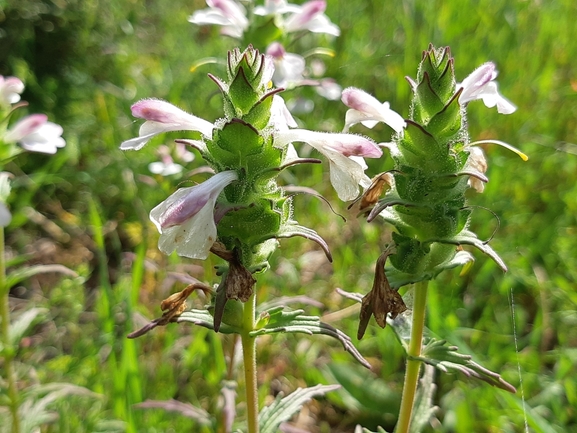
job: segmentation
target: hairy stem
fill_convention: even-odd
[[[4,229],[0,226],[0,309],[1,331],[1,339],[3,348],[5,376],[8,383],[8,396],[10,403],[10,411],[12,419],[12,433],[20,433],[19,404],[19,399],[17,385],[17,381],[13,362],[15,353],[15,349],[10,341],[10,329],[9,288],[6,284]]]
[[[428,281],[423,281],[415,284],[414,289],[413,310],[411,334],[408,351],[408,357],[404,384],[399,418],[396,426],[395,433],[408,433],[409,431],[413,408],[417,387],[421,362],[412,358],[421,356],[422,343],[424,327]]]
[[[247,411],[247,417],[248,433],[258,433],[259,429],[258,420],[258,394],[257,381],[256,358],[256,338],[248,334],[254,329],[255,321],[256,295],[254,291],[248,301],[244,304],[243,321],[243,331],[241,337],[242,348],[245,379],[245,387]]]

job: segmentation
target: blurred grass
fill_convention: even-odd
[[[191,26],[185,18],[205,3],[195,1],[15,0],[0,2],[0,75],[19,75],[28,87],[22,98],[30,102],[30,112],[45,112],[64,127],[68,146],[53,157],[24,155],[9,169],[20,174],[11,205],[16,217],[7,231],[9,245],[14,251],[30,253],[34,262],[60,262],[82,271],[87,283],[51,280],[32,281],[14,291],[14,295],[51,308],[52,320],[36,330],[33,347],[21,348],[21,358],[38,371],[40,381],[63,381],[78,384],[105,395],[97,404],[76,398],[59,405],[60,422],[45,431],[116,431],[141,432],[196,431],[192,420],[157,410],[134,409],[131,405],[145,399],[180,399],[217,413],[221,380],[228,377],[222,354],[230,354],[233,342],[200,329],[171,326],[132,342],[125,338],[141,317],[159,316],[158,302],[184,284],[173,281],[171,272],[186,273],[213,283],[212,261],[193,264],[157,253],[155,232],[146,214],[188,177],[162,178],[149,174],[147,164],[156,160],[155,147],[183,134],[166,134],[138,152],[121,153],[118,143],[135,135],[139,124],[130,117],[130,104],[143,97],[164,98],[210,121],[221,116],[221,100],[206,73],[224,74],[223,65],[207,65],[190,74],[189,67],[203,57],[223,57],[235,42],[219,36],[216,28]],[[327,14],[343,31],[334,42],[335,58],[326,59],[327,74],[342,85],[362,87],[404,115],[408,115],[409,87],[402,77],[414,75],[422,51],[431,43],[451,46],[459,79],[487,60],[497,62],[500,90],[520,108],[513,116],[501,116],[479,103],[470,104],[469,121],[472,139],[495,138],[514,144],[530,156],[528,163],[499,147],[487,147],[490,180],[483,194],[471,196],[471,204],[477,206],[472,227],[487,238],[499,227],[491,246],[501,254],[511,270],[505,275],[487,258],[475,252],[477,262],[465,276],[457,271],[444,273],[431,285],[428,324],[431,331],[472,354],[479,363],[497,371],[520,388],[515,396],[453,376],[438,376],[437,404],[441,406],[439,432],[523,431],[522,394],[529,406],[527,416],[534,431],[571,431],[577,429],[577,291],[577,181],[577,30],[575,1],[404,1],[400,2],[328,0]],[[386,239],[386,228],[378,221],[369,225],[355,219],[328,186],[326,167],[295,167],[283,180],[318,188],[348,220],[345,224],[322,202],[302,195],[296,198],[295,218],[316,230],[329,242],[334,256],[334,266],[315,260],[315,246],[297,239],[285,240],[272,261],[273,268],[259,282],[262,298],[302,293],[325,302],[325,309],[311,313],[329,313],[351,305],[333,292],[336,287],[365,293],[371,286],[374,263]],[[260,353],[263,396],[330,379],[327,364],[353,362],[339,347],[324,339],[276,338],[263,341]],[[373,363],[382,385],[398,393],[402,385],[403,355],[391,332],[373,328],[358,346]],[[342,393],[310,407],[318,431],[352,431],[351,420],[371,424],[391,422],[380,418],[349,395]],[[342,128],[345,106],[316,98],[315,115],[299,119],[305,127],[318,128],[317,118],[330,119],[320,127]],[[335,323],[351,336],[356,334],[357,312]],[[24,209],[31,208],[57,225],[58,231],[30,219]],[[359,130],[380,141],[388,141],[387,129]],[[371,176],[389,167],[386,161],[370,161]],[[286,96],[312,93],[296,90]],[[519,367],[524,381],[519,387]]]

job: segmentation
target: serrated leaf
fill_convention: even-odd
[[[183,322],[187,322],[213,330],[214,330],[214,320],[212,315],[206,310],[191,309],[180,314],[176,320],[177,323]],[[219,328],[219,332],[225,334],[240,333],[240,330],[232,326],[222,323]]]
[[[62,265],[54,264],[49,265],[42,265],[28,266],[11,271],[6,278],[6,287],[11,287],[35,275],[43,273],[61,273],[72,277],[76,277],[79,275],[72,270]]]
[[[366,368],[370,368],[370,364],[360,353],[352,343],[351,338],[339,330],[325,323],[321,322],[319,317],[303,315],[304,310],[297,310],[291,311],[283,310],[282,307],[277,307],[267,311],[269,318],[267,323],[261,328],[251,332],[250,335],[253,336],[276,333],[303,333],[311,335],[316,334],[328,335],[336,339],[342,344],[344,349],[349,353]]]
[[[19,315],[17,319],[10,325],[10,330],[9,340],[11,345],[14,346],[18,345],[22,337],[38,315],[42,314],[48,311],[47,309],[43,308],[32,308]]]
[[[458,347],[446,345],[446,341],[427,337],[424,341],[424,345],[421,356],[413,358],[433,366],[444,373],[453,372],[460,372],[468,377],[480,380],[512,393],[516,393],[515,387],[504,380],[498,373],[490,371],[472,360],[472,356],[466,354],[458,353]]]
[[[329,392],[340,388],[340,385],[319,385],[313,387],[305,388],[299,388],[286,397],[282,398],[280,394],[273,403],[263,409],[259,414],[258,420],[261,433],[277,433],[281,423],[288,420],[297,412],[301,409],[304,404],[316,396],[322,396]]]
[[[420,433],[430,422],[439,408],[433,404],[433,398],[436,388],[434,381],[434,376],[435,368],[429,365],[425,365],[424,372],[420,382],[415,400],[411,422],[410,433]]]

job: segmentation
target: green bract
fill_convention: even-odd
[[[473,244],[492,257],[505,270],[505,266],[494,251],[487,245],[481,242],[468,228],[471,212],[466,206],[465,193],[467,189],[470,175],[486,182],[484,175],[476,169],[470,160],[469,136],[467,131],[465,105],[458,101],[463,89],[456,86],[452,57],[448,48],[436,49],[432,46],[424,53],[415,81],[410,80],[413,90],[409,119],[404,130],[395,136],[391,149],[394,166],[390,188],[369,215],[369,221],[380,215],[396,229],[393,234],[394,252],[389,256],[388,279],[393,288],[407,284],[432,278],[444,269],[455,267],[456,246],[462,244]]]

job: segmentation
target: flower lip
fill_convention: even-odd
[[[498,84],[494,81],[498,74],[496,70],[495,64],[491,62],[487,62],[479,67],[460,83],[456,87],[462,89],[462,93],[459,97],[459,103],[464,104],[476,100],[481,99],[488,108],[497,107],[498,112],[502,114],[510,114],[516,111],[516,106],[498,92]]]
[[[226,171],[217,174],[201,184],[192,187],[180,189],[164,202],[165,206],[160,209],[160,205],[151,211],[151,218],[160,231],[167,228],[181,224],[193,217],[211,200],[216,198],[225,187],[239,178],[235,171]]]
[[[145,99],[136,103],[131,107],[132,113],[135,117],[147,120],[140,128],[138,137],[122,142],[120,148],[123,150],[139,150],[153,137],[164,132],[184,130],[197,131],[207,137],[211,137],[214,125],[207,121],[191,114],[187,113],[174,105],[162,100],[152,99]]]
[[[206,181],[193,187],[179,189],[167,199],[154,208],[150,213],[150,218],[161,234],[158,243],[159,249],[166,254],[170,254],[175,250],[179,256],[200,259],[207,259],[212,246],[217,238],[217,231],[215,221],[215,208],[218,197],[225,187],[239,178],[235,171],[224,171],[216,174]]]
[[[397,113],[391,109],[388,102],[381,103],[374,97],[360,89],[352,87],[350,87],[342,91],[341,101],[351,109],[347,111],[345,122],[345,131],[354,124],[361,123],[365,126],[371,128],[375,126],[377,122],[382,122],[388,125],[399,134],[402,131],[406,124],[404,119]]]
[[[56,153],[57,149],[65,146],[66,142],[61,136],[63,132],[62,126],[48,121],[46,115],[42,114],[32,114],[21,119],[7,132],[4,138],[5,142],[17,142],[26,150],[36,152],[51,154]]]
[[[22,81],[16,77],[6,77],[0,76],[0,101],[8,105],[13,104],[19,102],[21,98],[20,95],[24,90],[24,85]]]

